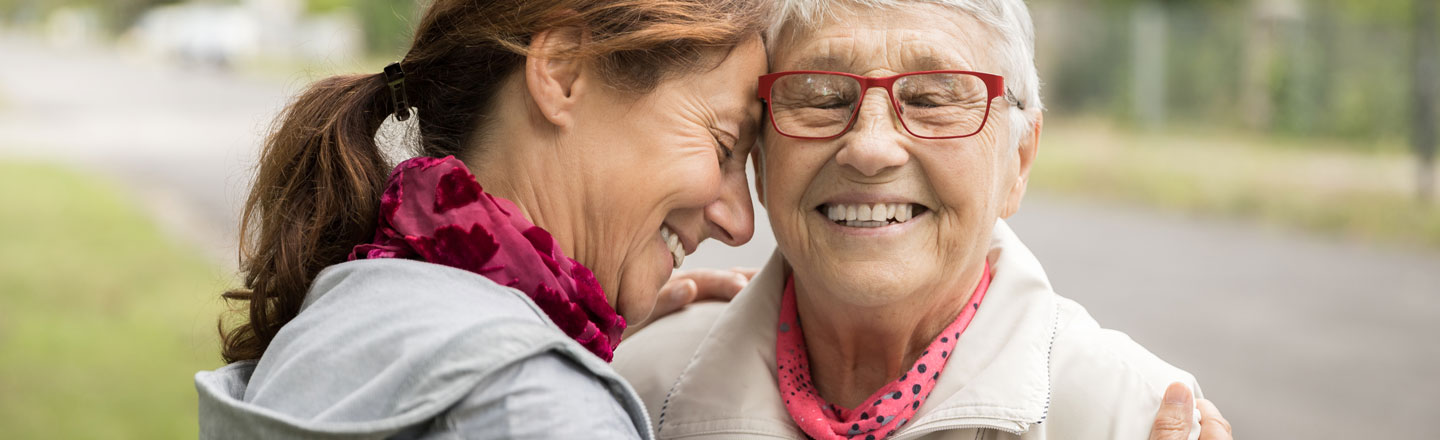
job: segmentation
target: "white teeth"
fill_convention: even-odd
[[[900,223],[910,220],[913,216],[914,205],[907,203],[877,203],[875,204],[833,204],[825,205],[822,210],[830,220],[852,227],[879,227],[894,223]]]
[[[671,252],[673,267],[678,269],[683,263],[686,255],[683,245],[680,241],[678,236],[666,226],[662,225],[660,232],[662,238],[665,242],[670,252]]]

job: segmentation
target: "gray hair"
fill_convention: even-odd
[[[911,3],[921,2],[942,5],[970,15],[994,29],[1000,36],[1000,41],[994,45],[994,54],[1000,63],[1001,75],[1005,77],[1007,98],[1019,103],[1011,107],[1015,121],[1025,121],[1025,124],[1012,124],[1012,140],[1017,143],[1029,135],[1043,106],[1039,94],[1040,83],[1034,61],[1034,34],[1033,23],[1024,0],[775,0],[774,19],[767,32],[767,41],[771,48],[778,44],[781,33],[788,29],[813,30],[834,17],[836,10],[841,8],[860,9],[891,9],[902,8]]]

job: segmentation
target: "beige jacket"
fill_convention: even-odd
[[[1160,360],[1121,332],[1101,328],[1079,304],[1055,294],[1038,262],[1003,221],[995,226],[989,257],[994,275],[982,308],[958,342],[930,398],[892,439],[1146,439],[1165,389],[1172,381],[1183,381],[1199,394],[1199,387],[1191,375]],[[787,268],[778,251],[750,284],[730,304],[698,304],[656,322],[619,345],[613,365],[634,387],[646,403],[658,439],[700,438],[805,439],[784,408],[777,385],[775,351],[779,301]],[[1198,438],[1198,411],[1191,435]]]

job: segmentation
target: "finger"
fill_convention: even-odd
[[[1200,411],[1201,415],[1201,419],[1200,423],[1201,427],[1200,440],[1233,440],[1233,432],[1230,424],[1220,413],[1218,409],[1213,403],[1206,399],[1197,399],[1196,404]]]
[[[691,301],[708,300],[727,300],[731,299],[748,284],[748,279],[742,275],[728,270],[699,269],[685,272],[682,277],[693,281],[696,288],[696,292]]]
[[[692,279],[682,279],[671,293],[670,300],[675,307],[673,309],[678,309],[695,301],[699,293],[697,282]]]
[[[673,277],[660,290],[656,298],[655,305],[647,320],[653,320],[671,313],[688,304],[693,300],[695,285],[693,281],[687,278]]]
[[[743,275],[747,280],[751,280],[758,272],[760,268],[731,267],[730,271]]]
[[[666,284],[669,288],[664,297],[663,301],[667,306],[664,311],[667,314],[685,306],[693,301],[697,294],[697,284],[693,279],[687,278],[678,278]]]
[[[1167,387],[1161,406],[1157,414],[1149,439],[1154,440],[1184,440],[1188,438],[1194,405],[1194,399],[1192,393],[1183,383],[1175,382]]]

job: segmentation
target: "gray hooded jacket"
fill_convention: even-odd
[[[480,275],[450,267],[400,259],[356,260],[326,268],[315,280],[298,316],[282,328],[259,361],[239,362],[194,376],[199,395],[200,437],[208,439],[251,438],[318,438],[341,439],[415,438],[553,439],[570,438],[620,439],[651,438],[644,407],[631,387],[603,361],[569,338],[523,293],[497,284]]]

